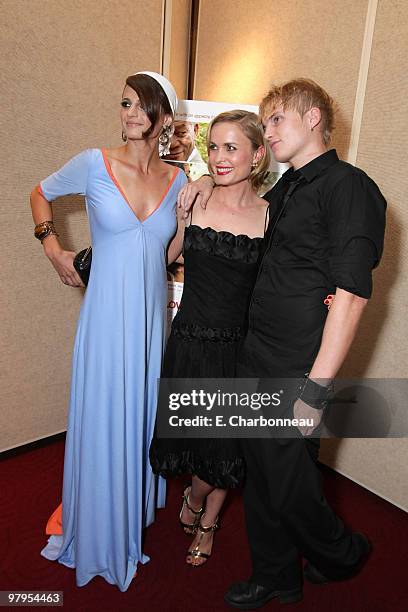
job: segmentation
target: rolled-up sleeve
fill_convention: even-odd
[[[87,189],[89,166],[90,162],[91,150],[85,150],[74,157],[70,160],[62,167],[57,171],[40,182],[39,191],[49,202],[61,196],[75,194],[86,195]]]
[[[377,185],[361,170],[354,168],[337,183],[328,200],[329,263],[331,279],[335,286],[364,298],[370,298],[372,291],[372,271],[378,264],[382,256],[384,238],[386,202]]]

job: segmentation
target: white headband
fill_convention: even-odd
[[[135,73],[135,75],[139,75],[143,74],[149,76],[159,83],[165,93],[172,111],[174,117],[178,102],[176,91],[173,86],[167,78],[160,74],[155,72],[145,71]]]

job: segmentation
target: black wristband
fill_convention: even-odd
[[[315,409],[323,409],[327,407],[327,404],[333,391],[333,382],[327,387],[320,385],[307,376],[306,377],[300,391],[299,398],[309,406]]]

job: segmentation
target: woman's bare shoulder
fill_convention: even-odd
[[[257,208],[258,209],[266,210],[268,206],[268,202],[263,198],[259,196],[256,194],[254,194],[252,201],[253,206]]]

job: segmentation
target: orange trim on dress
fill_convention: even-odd
[[[106,153],[106,149],[102,148],[101,151],[105,166],[108,173],[110,177],[125,201],[134,215],[140,223],[143,223],[160,207],[180,170],[176,167],[174,172],[163,194],[156,207],[141,221],[138,216],[132,207],[124,192],[119,183],[114,175],[112,170]]]
[[[50,517],[47,523],[46,528],[46,535],[63,535],[62,524],[62,504],[60,504]]]
[[[45,199],[46,199],[43,192],[42,188],[40,184],[39,183],[36,187],[36,189],[41,196]]]

